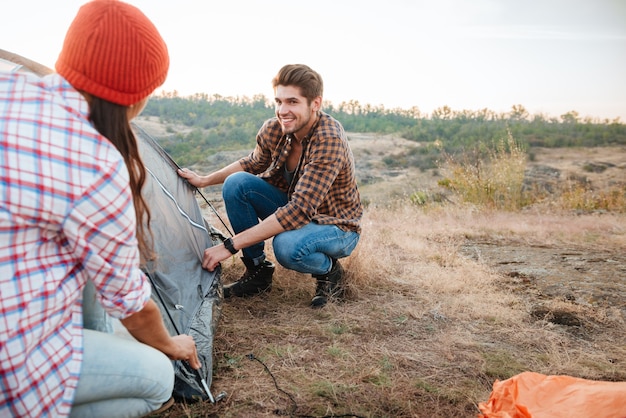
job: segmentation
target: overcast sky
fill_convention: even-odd
[[[258,93],[273,98],[270,81],[281,66],[288,63],[306,63],[321,73],[325,83],[324,98],[335,104],[351,100],[387,108],[418,108],[425,114],[446,105],[455,110],[478,110],[486,108],[500,113],[509,111],[513,105],[521,104],[531,113],[556,117],[573,110],[586,117],[626,120],[626,0],[320,0],[314,1],[252,0],[205,1],[201,0],[128,0],[151,18],[167,42],[171,57],[170,73],[162,89],[183,95],[202,93],[250,97]],[[22,0],[3,3],[0,27],[0,47],[52,67],[60,50],[66,30],[83,1]]]

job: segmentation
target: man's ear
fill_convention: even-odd
[[[320,110],[321,108],[322,102],[323,100],[321,96],[317,96],[314,100],[313,98],[312,107],[312,109],[316,112]]]

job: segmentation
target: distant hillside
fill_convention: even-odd
[[[325,102],[325,111],[340,120],[348,132],[384,134],[393,134],[417,143],[433,145],[419,148],[420,160],[431,161],[442,151],[451,154],[489,147],[510,134],[525,149],[536,147],[590,147],[616,145],[626,145],[626,125],[617,120],[581,119],[576,111],[571,111],[557,118],[548,118],[542,115],[530,115],[521,105],[513,106],[509,113],[499,114],[485,109],[477,111],[455,111],[446,106],[436,110],[430,115],[424,115],[416,108],[408,110],[361,105],[356,100],[336,106]],[[261,94],[252,98],[236,98],[202,94],[186,97],[169,94],[151,97],[142,114],[144,118],[155,118],[167,128],[157,137],[166,151],[182,164],[189,165],[205,160],[210,155],[216,152],[252,148],[257,130],[265,119],[274,116],[273,104]]]

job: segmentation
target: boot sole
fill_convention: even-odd
[[[259,290],[255,292],[245,293],[241,293],[239,294],[235,292],[228,291],[224,288],[224,298],[227,299],[234,297],[244,298],[251,297],[271,292],[271,287],[268,288]]]

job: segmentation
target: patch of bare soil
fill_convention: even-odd
[[[528,168],[547,167],[553,170],[558,180],[564,180],[569,178],[580,179],[598,187],[605,187],[626,182],[626,147],[612,146],[613,147],[559,148],[534,148],[531,152],[533,156]]]
[[[461,252],[472,259],[489,266],[502,275],[504,284],[519,293],[523,292],[532,302],[531,314],[537,319],[545,319],[552,323],[569,326],[580,326],[589,320],[585,316],[586,311],[574,307],[602,308],[620,311],[622,318],[626,318],[626,253],[620,248],[598,249],[531,244],[495,239],[470,240],[462,245]],[[565,302],[554,306],[554,302]],[[626,344],[626,334],[622,335]],[[626,333],[626,328],[620,331]]]
[[[364,201],[375,205],[384,203],[390,200],[403,199],[417,190],[424,190],[436,187],[436,181],[441,178],[435,170],[421,171],[418,167],[389,168],[385,163],[385,159],[398,159],[409,150],[421,147],[425,145],[393,135],[387,135],[363,133],[348,133],[348,138],[355,160],[356,169],[362,196]]]

